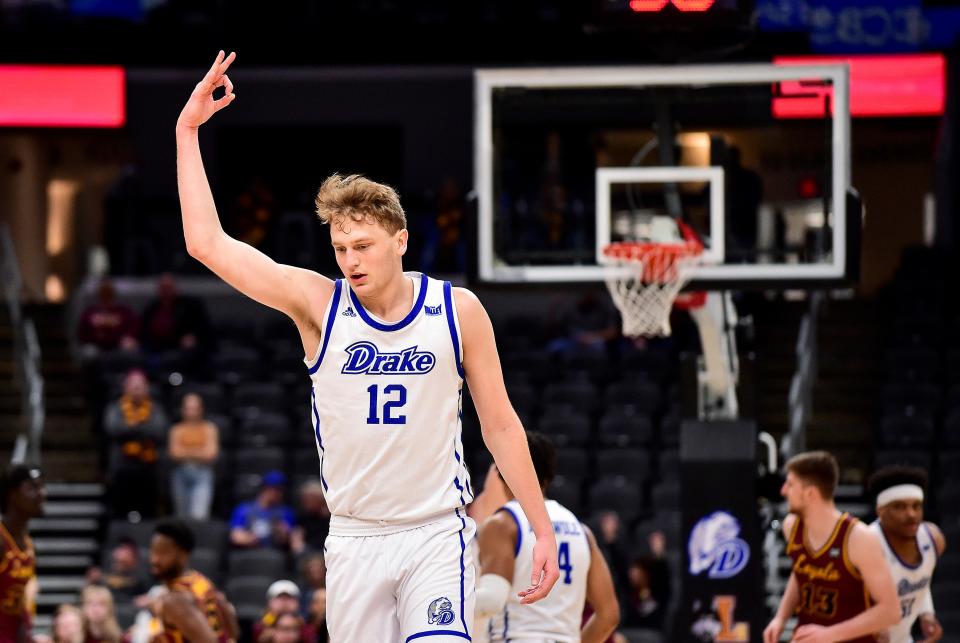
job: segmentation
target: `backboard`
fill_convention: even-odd
[[[477,70],[475,77],[475,186],[478,199],[478,264],[480,279],[497,282],[557,282],[602,281],[604,268],[597,262],[603,247],[612,241],[636,239],[646,220],[680,216],[703,237],[706,262],[698,270],[692,286],[707,289],[754,286],[767,288],[836,286],[852,281],[859,245],[859,207],[850,197],[850,129],[848,71],[845,65],[740,64],[695,66],[501,69]]]

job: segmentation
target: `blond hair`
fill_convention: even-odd
[[[89,585],[83,589],[81,596],[81,603],[84,607],[88,601],[100,598],[106,602],[107,608],[107,615],[102,623],[94,624],[89,622],[84,611],[83,616],[84,628],[90,634],[94,625],[100,630],[94,638],[98,638],[105,643],[118,643],[122,637],[122,631],[118,623],[115,613],[115,604],[112,594],[108,588],[101,586]]]
[[[335,173],[326,179],[321,186],[315,200],[317,214],[323,223],[336,225],[341,231],[348,219],[357,222],[375,222],[392,234],[407,227],[406,216],[401,206],[397,192],[390,186],[375,182],[361,175],[355,174],[344,176]]]

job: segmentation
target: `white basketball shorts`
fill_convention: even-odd
[[[405,642],[425,639],[423,643],[456,643],[472,639],[475,597],[475,522],[461,509],[434,522],[386,535],[329,535],[325,543],[328,601],[327,622],[331,643],[370,643]]]

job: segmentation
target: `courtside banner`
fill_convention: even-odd
[[[682,574],[681,600],[672,640],[696,642],[761,642],[765,617],[762,578],[762,547],[757,510],[757,431],[753,422],[739,421],[700,422],[683,422],[681,432]]]

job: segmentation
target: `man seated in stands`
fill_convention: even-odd
[[[101,352],[119,349],[134,351],[138,349],[139,320],[137,315],[129,306],[116,301],[115,290],[111,281],[105,277],[99,284],[97,301],[91,304],[81,313],[77,333],[83,356],[91,360]]]
[[[137,604],[138,608],[146,605],[146,595],[151,585],[146,575],[142,570],[138,547],[136,543],[130,538],[122,538],[110,553],[110,566],[105,572],[96,566],[87,570],[86,579],[89,584],[102,584],[109,589],[117,605]]]
[[[181,353],[186,365],[199,366],[199,361],[210,349],[211,328],[206,308],[200,299],[180,295],[177,291],[176,284],[172,275],[164,274],[159,278],[157,296],[143,311],[141,341],[144,351],[156,355],[173,351]]]
[[[261,619],[253,625],[254,642],[259,643],[278,643],[278,641],[300,641],[304,643],[314,643],[316,636],[314,629],[303,621],[299,612],[299,606],[301,594],[297,585],[289,580],[278,580],[267,589],[267,606]],[[293,626],[294,620],[284,620],[285,615],[292,615],[296,617],[299,630],[293,633],[285,631]]]
[[[294,514],[291,508],[283,504],[284,489],[287,481],[285,475],[278,471],[272,471],[264,476],[260,490],[253,501],[241,503],[234,511],[231,520],[231,529],[230,538],[233,546],[241,548],[272,547],[287,549],[290,544],[291,533],[296,525]]]
[[[293,530],[291,536],[291,550],[294,554],[299,555],[305,552],[322,552],[324,542],[329,531],[330,515],[323,492],[322,485],[319,480],[311,479],[302,485],[300,491],[300,504],[296,518],[297,526]]]

